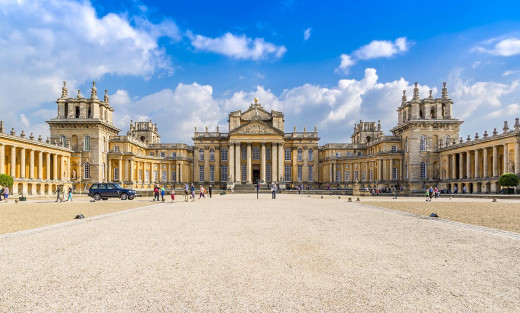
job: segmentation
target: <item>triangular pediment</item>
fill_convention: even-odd
[[[253,107],[244,112],[241,116],[242,120],[252,120],[256,119],[265,120],[271,120],[272,118],[271,114],[263,109],[264,108],[257,107]]]
[[[254,120],[239,127],[231,131],[230,135],[282,135],[285,133],[263,122],[258,120]]]

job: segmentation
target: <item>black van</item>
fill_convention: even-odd
[[[133,200],[136,196],[136,191],[132,189],[126,189],[115,183],[97,183],[92,185],[89,190],[88,196],[93,197],[97,201],[102,199],[105,200],[111,197],[117,197],[122,200],[126,200],[128,199]]]

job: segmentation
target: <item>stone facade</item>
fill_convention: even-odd
[[[57,117],[48,121],[51,137],[44,142],[41,138],[35,140],[32,134],[27,139],[23,132],[17,137],[13,131],[6,135],[0,123],[0,172],[13,175],[16,179],[13,193],[36,194],[50,194],[60,185],[72,185],[77,192],[85,192],[93,182],[115,181],[126,187],[147,190],[158,184],[170,187],[187,182],[210,184],[223,188],[258,182],[295,185],[302,184],[316,188],[351,188],[357,181],[362,188],[397,188],[412,192],[422,192],[426,187],[433,186],[453,191],[457,189],[475,193],[493,193],[499,191],[498,178],[502,173],[509,172],[520,174],[520,125],[518,118],[511,130],[506,121],[501,133],[495,131],[463,140],[459,135],[460,121],[452,116],[453,101],[449,97],[445,82],[440,98],[428,97],[420,100],[417,82],[410,101],[404,91],[401,104],[397,109],[397,125],[391,129],[391,134],[385,135],[379,122],[360,122],[354,126],[351,143],[329,143],[319,146],[318,129],[286,132],[283,113],[275,110],[267,111],[256,98],[243,113],[241,110],[229,113],[229,132],[220,132],[219,128],[199,131],[195,128],[192,146],[182,143],[161,143],[158,125],[151,122],[131,122],[126,136],[111,121],[114,108],[110,106],[106,90],[103,100],[98,99],[96,86],[93,82],[90,98],[83,98],[79,89],[76,97],[70,98],[65,82],[61,96],[57,101]]]

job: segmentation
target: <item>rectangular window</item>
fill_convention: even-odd
[[[153,175],[154,181],[155,182],[159,181],[158,180],[158,171],[156,170],[153,171],[154,177]]]
[[[357,181],[358,181],[358,171],[356,171],[358,170],[354,171],[354,180]]]
[[[341,173],[340,170],[340,165],[336,165],[335,180],[336,182],[340,182]]]
[[[85,136],[84,139],[84,150],[86,151],[90,151],[90,138],[89,136]]]
[[[397,146],[396,145],[392,145],[392,152],[397,152]]]
[[[201,165],[199,167],[199,182],[203,182],[204,180],[204,167],[205,166]]]
[[[271,160],[272,151],[270,147],[266,147],[266,160]]]
[[[348,157],[352,156],[352,152],[350,151],[348,151],[347,154]]]
[[[373,179],[373,171],[374,170],[370,169],[369,174],[369,180],[372,181]]]
[[[242,160],[246,160],[247,156],[247,152],[246,147],[242,147],[241,150],[241,158]]]
[[[167,171],[162,171],[162,175],[161,180],[163,181],[167,181]]]
[[[145,181],[147,181],[148,183],[150,176],[150,170],[146,170],[145,173]]]
[[[215,151],[216,150],[212,149],[210,151],[210,161],[215,161]]]
[[[398,168],[394,167],[392,169],[392,178],[393,180],[397,180],[397,169]]]
[[[221,168],[221,181],[223,182],[227,182],[228,178],[228,166],[226,165],[222,165]]]
[[[350,172],[349,171],[345,171],[345,180],[346,182],[350,181]]]
[[[308,167],[308,180],[309,182],[313,182],[313,166],[311,165],[309,166]]]
[[[260,160],[260,147],[253,147],[252,154],[252,159],[255,160]]]
[[[215,170],[213,165],[211,165],[210,168],[210,182],[214,182],[215,180]]]
[[[140,168],[138,171],[138,180],[141,181],[142,181],[142,171]]]
[[[298,165],[298,182],[302,182],[302,175],[303,177],[302,170],[302,166],[300,165]]]
[[[290,182],[291,181],[292,173],[292,166],[290,165],[285,165],[285,180],[286,182]]]
[[[154,156],[154,153],[153,152],[149,152],[149,156]]]
[[[161,151],[160,155],[161,157],[165,157],[165,152],[163,151]]]
[[[221,152],[221,161],[228,161],[228,150],[226,149],[222,149]],[[226,179],[227,181],[227,178]]]
[[[171,181],[173,182],[177,182],[176,177],[176,171],[172,171],[171,174]]]
[[[176,158],[176,152],[172,152],[172,158]]]
[[[114,169],[113,177],[114,175],[114,180],[117,180],[118,182],[119,178],[119,169],[120,168],[116,167]]]
[[[246,175],[247,171],[246,164],[242,164],[241,167],[241,181],[245,182],[247,178]]]
[[[85,163],[84,166],[84,178],[86,179],[90,179],[90,165],[89,163]]]
[[[285,148],[285,159],[286,161],[290,161],[291,159],[291,149],[287,148],[286,150]]]
[[[272,178],[271,168],[271,164],[266,164],[266,182],[270,182]]]
[[[362,170],[362,181],[366,181],[366,170]]]
[[[341,156],[340,152],[336,152],[335,156],[336,154],[336,157],[340,157]]]
[[[120,152],[119,146],[117,145],[114,146],[114,151],[116,152]]]

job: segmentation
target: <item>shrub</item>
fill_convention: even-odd
[[[508,187],[508,188],[517,186],[519,184],[520,180],[516,174],[512,173],[505,173],[499,178],[498,183],[503,187]]]
[[[3,186],[12,187],[13,185],[13,177],[10,176],[6,174],[0,174],[0,185]]]

